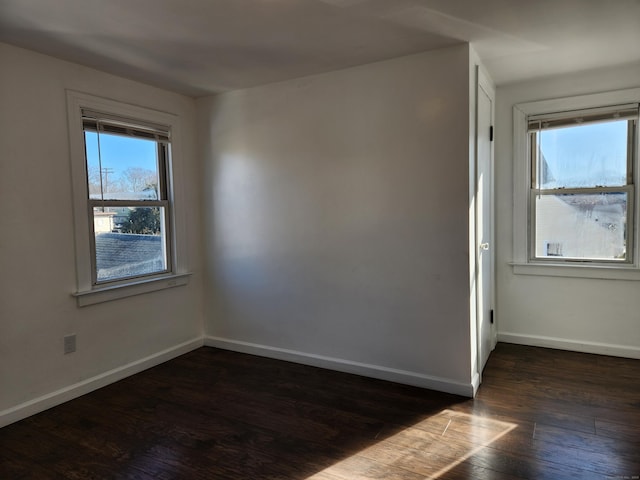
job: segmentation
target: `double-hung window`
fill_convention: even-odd
[[[74,294],[81,306],[186,284],[189,276],[184,270],[186,253],[184,242],[184,222],[177,216],[173,181],[176,177],[172,155],[179,140],[179,121],[176,115],[76,92],[68,91],[67,96],[75,229],[77,290]]]
[[[638,269],[638,201],[636,187],[638,180],[638,126],[640,89],[520,104],[514,107],[514,263],[516,273],[523,273],[615,278],[624,278],[606,272],[606,267]],[[570,267],[584,267],[570,272]]]
[[[168,193],[169,188],[167,171],[170,143],[170,131],[165,127],[117,117],[83,108],[82,113],[87,179],[87,210],[90,217],[93,285],[158,274],[171,271],[170,240],[170,208]]]
[[[632,263],[633,257],[634,140],[638,115],[638,104],[528,116],[531,178],[529,219],[531,227],[530,258],[535,260],[617,262]]]

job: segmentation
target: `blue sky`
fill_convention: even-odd
[[[544,130],[540,133],[540,147],[548,164],[549,170],[556,182],[542,186],[553,188],[557,186],[574,187],[602,185],[608,186],[625,184],[627,159],[626,151],[627,145],[627,120],[621,120],[599,123],[587,124],[579,126]]]
[[[155,171],[157,170],[156,161],[156,143],[155,141],[116,135],[111,135],[102,133],[100,136],[100,143],[102,155],[101,161],[103,170],[105,168],[113,169],[112,173],[114,180],[118,178],[123,171],[130,167],[137,167]],[[94,132],[85,132],[87,157],[88,167],[93,166],[97,168],[99,164],[97,134]]]

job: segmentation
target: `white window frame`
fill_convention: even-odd
[[[513,189],[514,199],[513,222],[513,266],[515,274],[556,276],[588,278],[640,280],[640,254],[638,242],[640,225],[638,216],[640,195],[633,195],[631,200],[633,229],[630,233],[629,237],[633,258],[628,262],[577,262],[555,261],[551,259],[536,259],[530,254],[533,235],[531,224],[532,200],[531,193],[531,169],[530,146],[528,128],[528,117],[556,112],[567,112],[635,103],[640,102],[640,88],[516,104],[513,108],[513,146],[514,166]],[[633,185],[639,185],[639,168],[638,164],[639,138],[636,125],[634,165],[632,165]]]
[[[79,307],[187,284],[189,275],[186,270],[186,253],[184,243],[184,222],[180,221],[181,216],[176,213],[179,203],[175,193],[180,190],[175,183],[177,162],[173,162],[173,157],[179,156],[181,139],[179,117],[173,114],[154,110],[74,91],[67,91],[67,102],[74,218],[77,288],[74,293]],[[165,126],[171,133],[171,153],[166,160],[167,189],[168,215],[167,244],[169,248],[167,255],[168,271],[157,274],[131,278],[107,283],[96,283],[94,251],[92,240],[93,231],[92,216],[88,210],[93,206],[88,196],[87,169],[85,154],[83,119],[83,110],[88,110],[144,123]]]

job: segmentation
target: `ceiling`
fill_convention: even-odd
[[[640,0],[134,0],[1,0],[0,5],[0,41],[26,48],[168,89],[194,96],[247,87],[324,72],[467,42],[472,43],[498,85],[549,75],[640,62]]]

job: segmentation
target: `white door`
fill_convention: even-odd
[[[492,309],[493,285],[492,203],[493,180],[492,169],[492,115],[493,93],[489,86],[484,85],[480,76],[478,88],[477,146],[476,187],[476,236],[477,242],[476,255],[477,309],[478,371],[481,373],[494,346],[494,330]]]

